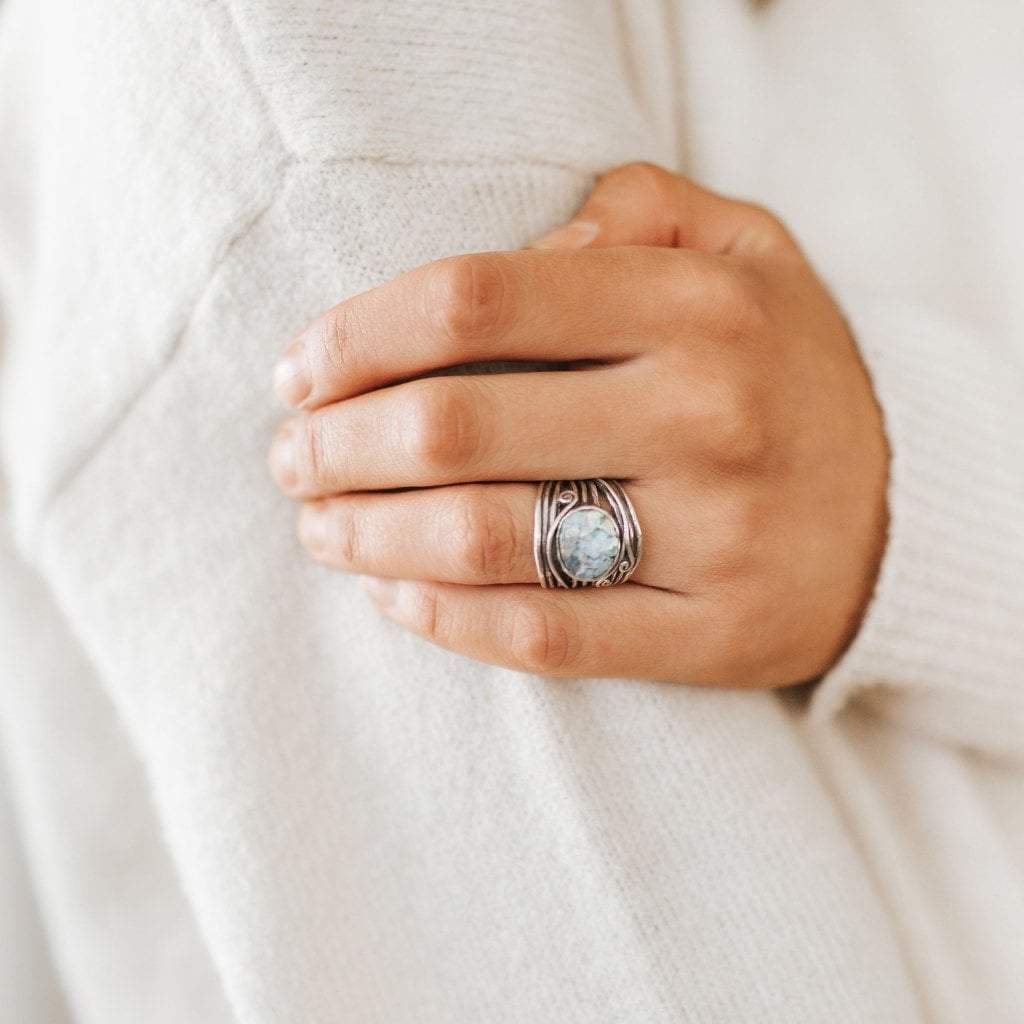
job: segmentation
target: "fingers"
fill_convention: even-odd
[[[478,484],[381,494],[361,493],[307,503],[300,510],[298,532],[303,545],[321,563],[343,571],[385,577],[479,585],[538,582],[533,551],[536,484]],[[649,538],[633,582],[671,589],[704,583],[711,572],[720,572],[728,560],[724,516],[709,509],[696,488],[680,494],[658,486],[630,485],[629,492],[641,524],[658,523],[659,531]]]
[[[669,679],[697,683],[712,680],[720,669],[719,639],[706,626],[707,615],[700,601],[635,584],[567,591],[541,589],[536,586],[478,587],[368,579],[367,588],[380,610],[394,621],[439,646],[503,667],[550,676]]]
[[[595,251],[582,260],[575,254],[532,251],[474,254],[437,261],[348,300],[328,311],[291,345],[274,374],[279,397],[290,405],[310,409],[445,367],[484,361],[618,361],[640,353],[664,328],[667,300],[675,299],[685,308],[699,308],[705,290],[702,274],[714,271],[692,256],[639,249],[630,256],[630,273],[623,273],[622,257]]]
[[[449,377],[418,381],[364,395],[286,422],[271,450],[271,470],[278,485],[291,497],[310,498],[339,493],[485,481],[518,481],[605,476],[628,479],[644,475],[663,455],[655,441],[647,411],[651,405],[647,374],[622,368],[597,368],[572,372]]]
[[[690,248],[713,255],[755,255],[779,247],[795,248],[795,242],[773,214],[755,205],[726,198],[653,164],[633,163],[616,169],[599,178],[588,198],[570,223],[533,242],[534,248],[557,249],[635,245]]]
[[[380,494],[354,494],[304,504],[299,517],[299,537],[310,553],[322,563],[344,571],[377,576],[469,584],[534,583],[538,580],[532,553],[533,510],[537,487],[529,484],[481,484]]]
[[[304,546],[320,563],[349,573],[480,586],[538,582],[533,551],[536,484],[475,484],[387,493],[357,493],[305,503],[299,513],[298,534]],[[712,497],[694,482],[660,482],[628,484],[629,495],[645,534],[644,553],[632,582],[682,593],[698,592],[732,577],[758,540],[756,516],[734,495]]]

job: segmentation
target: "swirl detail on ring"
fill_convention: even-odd
[[[626,582],[637,568],[642,552],[642,533],[635,510],[625,491],[617,481],[599,478],[590,480],[544,481],[540,483],[535,509],[534,552],[540,584],[547,588],[605,587]]]

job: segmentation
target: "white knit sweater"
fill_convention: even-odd
[[[6,514],[0,565],[0,1018],[16,1024],[675,1024],[679,1022],[1015,1022],[1024,1008],[1024,297],[1020,266],[1024,13],[1017,4],[702,0],[431,0],[161,0],[6,0],[0,7],[0,291],[3,317],[0,428]],[[515,247],[568,217],[599,171],[633,159],[652,159],[773,207],[792,225],[848,312],[874,377],[892,446],[891,535],[875,597],[853,647],[810,695],[719,692],[630,680],[550,682],[476,664],[431,648],[380,621],[350,580],[311,565],[296,549],[289,506],[267,482],[262,456],[276,419],[268,372],[284,341],[317,310],[409,267],[454,251]]]

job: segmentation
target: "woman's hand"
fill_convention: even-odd
[[[637,677],[728,686],[778,686],[812,679],[830,666],[848,642],[869,598],[884,542],[887,448],[871,386],[843,316],[785,229],[768,212],[720,197],[650,165],[629,165],[603,177],[573,223],[523,251],[459,256],[429,264],[334,307],[292,345],[277,370],[278,393],[303,412],[286,422],[271,450],[272,473],[284,492],[302,502],[299,535],[313,557],[338,569],[368,575],[367,587],[384,614],[435,643],[483,660],[548,675]],[[536,480],[613,477],[623,481],[644,530],[644,556],[630,583],[607,588],[543,589],[537,583],[532,536]],[[551,362],[551,370],[411,379],[453,365],[498,360]]]

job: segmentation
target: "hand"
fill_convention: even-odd
[[[815,678],[832,664],[854,633],[873,586],[885,536],[888,451],[871,385],[842,315],[789,234],[770,213],[723,198],[650,165],[629,165],[603,177],[573,223],[523,251],[459,256],[429,264],[334,307],[293,344],[277,369],[278,391],[302,413],[285,423],[271,450],[272,475],[287,494],[302,501],[298,532],[309,553],[329,566],[370,576],[368,588],[384,614],[439,645],[497,664],[549,675],[634,677],[728,686],[779,686]],[[539,587],[531,551],[536,480],[600,477],[623,480],[645,532],[645,554],[631,582],[616,587],[556,590]],[[547,371],[415,378],[441,367],[492,360],[550,362]]]

